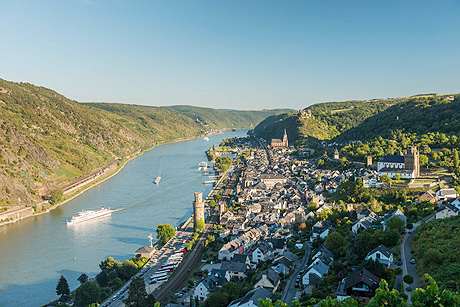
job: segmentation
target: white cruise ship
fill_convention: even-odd
[[[86,211],[83,210],[76,215],[72,216],[71,220],[67,220],[67,225],[75,224],[78,223],[92,219],[93,219],[104,216],[109,215],[114,211],[109,208],[107,209],[103,207],[101,209]]]

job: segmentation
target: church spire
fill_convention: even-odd
[[[286,129],[287,128],[284,128],[283,143],[283,144],[285,147],[289,147],[287,134]]]

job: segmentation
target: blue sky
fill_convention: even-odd
[[[289,107],[299,109],[317,102],[396,97],[435,92],[443,94],[460,92],[460,1],[391,1],[345,1],[341,0],[319,1],[237,1],[144,1],[100,0],[12,1],[0,0],[0,24],[1,32],[0,57],[0,78],[13,81],[29,82],[51,88],[74,100],[116,102],[157,106],[162,105],[185,104],[218,108],[253,109]]]

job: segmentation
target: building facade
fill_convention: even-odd
[[[284,129],[284,133],[283,138],[282,140],[278,139],[272,139],[271,142],[271,149],[273,149],[289,147],[288,139],[286,129]]]
[[[399,174],[403,178],[416,178],[420,176],[420,172],[419,153],[416,146],[410,146],[405,154],[397,155],[386,155],[382,156],[377,166],[379,176],[386,175],[393,177]]]

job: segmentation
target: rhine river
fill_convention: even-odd
[[[147,236],[152,233],[156,238],[156,229],[158,225],[168,223],[174,226],[187,219],[192,213],[193,192],[201,191],[205,196],[211,190],[211,186],[202,183],[209,179],[197,170],[198,163],[206,160],[205,151],[214,144],[218,146],[223,138],[245,136],[248,130],[238,130],[208,137],[211,141],[206,141],[202,138],[158,146],[129,162],[125,166],[117,175],[94,187],[78,197],[47,214],[26,219],[13,224],[0,227],[0,307],[15,306],[41,306],[59,297],[54,292],[61,273],[65,276],[72,290],[79,285],[77,279],[83,272],[93,278],[98,272],[100,262],[110,256],[121,261],[131,258],[138,248],[149,243]],[[100,208],[102,206],[117,210],[110,216],[70,226],[66,226],[66,220],[80,211]],[[163,177],[159,185],[152,183],[157,176]]]

